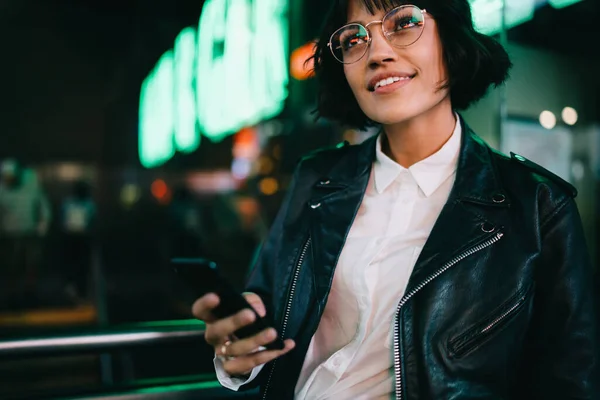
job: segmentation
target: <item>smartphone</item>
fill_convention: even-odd
[[[245,299],[219,272],[216,263],[206,259],[198,258],[176,258],[171,260],[172,267],[182,282],[192,290],[196,299],[208,293],[214,293],[218,295],[220,299],[220,303],[212,312],[215,317],[220,318],[226,318],[244,309],[251,309],[255,314],[256,318],[253,323],[237,330],[234,334],[236,339],[243,339],[254,335],[270,327],[275,327],[266,317],[261,317]],[[284,348],[284,343],[282,339],[278,337],[274,342],[264,346],[270,350],[280,350]]]

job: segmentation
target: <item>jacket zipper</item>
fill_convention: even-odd
[[[503,237],[503,233],[499,232],[494,237],[462,253],[448,262],[440,269],[428,277],[401,299],[397,307],[394,322],[394,335],[393,339],[394,347],[394,362],[395,378],[396,400],[402,400],[402,378],[399,345],[399,322],[400,312],[403,306],[418,292],[453,266],[465,258],[490,246],[498,241]]]
[[[463,349],[469,349],[473,343],[479,340],[481,336],[492,330],[518,310],[524,304],[528,294],[524,294],[519,297],[517,302],[487,325],[483,328],[478,330],[471,338],[462,343],[456,348],[454,349],[454,353],[456,357],[460,357],[465,353]]]
[[[526,298],[524,294],[515,305],[514,305],[508,310],[500,316],[493,321],[479,332],[479,334],[483,334],[492,329],[510,315],[522,305]]]
[[[290,289],[288,300],[286,307],[283,321],[280,336],[282,338],[284,338],[286,332],[292,304],[295,293],[297,282],[301,268],[303,262],[310,244],[311,240],[310,235],[304,245],[301,252],[297,263],[295,267],[293,278]],[[275,359],[271,368],[263,396],[263,400],[267,399],[267,395],[277,362],[277,359]]]

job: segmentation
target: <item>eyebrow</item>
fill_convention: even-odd
[[[355,21],[349,21],[345,23],[345,25],[354,24],[366,25],[363,21],[353,20]]]
[[[367,25],[363,22],[365,21],[357,20],[352,20],[354,21],[349,21],[344,24],[345,27],[345,25],[354,24],[359,24],[363,26],[365,26]],[[424,14],[423,13],[423,18],[428,18],[426,17],[430,16],[429,11],[428,13],[426,9],[421,9]],[[380,20],[374,20],[372,21],[369,22],[378,21],[382,21]],[[388,10],[386,13],[386,15],[388,11],[389,12]]]
[[[349,21],[345,23],[345,25],[352,24],[359,24],[365,26],[366,24],[364,21],[360,20],[352,20],[354,21]],[[402,5],[392,7],[392,8],[385,10],[384,8],[384,16],[389,12],[394,9],[404,5],[407,5],[405,4],[400,4]],[[380,20],[374,20],[372,21],[369,22],[378,21],[382,21]]]

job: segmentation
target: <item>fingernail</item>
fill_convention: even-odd
[[[215,301],[219,300],[219,298],[217,294],[213,293],[209,293],[205,295],[205,299],[207,299],[209,301]]]
[[[276,337],[277,333],[272,327],[265,332],[265,337],[268,339],[274,338]]]

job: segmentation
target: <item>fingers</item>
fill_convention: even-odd
[[[247,373],[255,367],[266,363],[289,352],[295,345],[292,340],[286,340],[284,350],[272,350],[256,351],[261,347],[273,342],[277,337],[277,333],[274,328],[269,328],[251,337],[228,343],[226,347],[223,346],[239,329],[250,324],[256,320],[256,314],[250,309],[243,310],[230,317],[218,319],[212,315],[212,310],[218,306],[220,299],[216,294],[212,293],[204,296],[197,300],[192,307],[192,311],[195,317],[206,322],[205,337],[206,342],[214,347],[217,355],[224,355],[222,349],[226,350],[226,356],[233,357],[222,362],[225,371],[231,375],[238,375]],[[246,300],[261,317],[267,313],[264,304],[259,296],[253,293],[243,293]]]
[[[205,322],[212,322],[216,319],[212,316],[211,312],[214,308],[218,306],[220,299],[215,293],[209,293],[195,301],[192,307],[192,312],[195,317]]]
[[[243,356],[255,352],[259,347],[264,346],[274,341],[277,337],[277,333],[274,328],[269,328],[249,338],[235,341],[227,346],[227,354],[224,354],[217,348],[217,355],[236,356]]]
[[[281,350],[266,350],[257,352],[243,356],[239,356],[229,360],[223,361],[223,369],[230,375],[245,375],[250,373],[252,369],[260,365],[265,364],[291,351],[295,346],[294,340],[288,339],[284,341],[285,347]],[[227,354],[230,356],[232,344],[228,348]]]
[[[243,295],[248,303],[252,306],[261,317],[264,317],[266,314],[266,309],[262,300],[257,294],[250,292],[244,292]]]
[[[215,321],[206,325],[205,338],[208,343],[214,346],[220,345],[237,330],[253,322],[256,318],[255,313],[248,309],[245,309],[230,317]]]
[[[192,308],[192,312],[195,317],[206,322],[212,322],[216,320],[211,313],[212,309],[218,306],[220,299],[215,293],[208,293],[194,302]],[[256,293],[247,292],[243,294],[246,300],[256,311],[263,318],[266,314],[266,309],[262,300]]]

